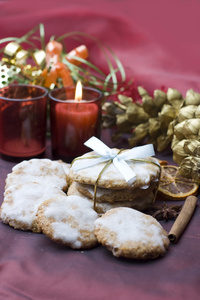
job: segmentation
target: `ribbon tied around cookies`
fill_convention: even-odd
[[[90,157],[94,159],[89,160],[85,156],[85,160],[79,160],[79,164],[73,167],[76,170],[78,170],[92,166],[93,166],[102,162],[111,161],[120,173],[128,183],[132,183],[136,176],[135,172],[131,168],[126,161],[133,159],[141,159],[147,157],[154,156],[155,154],[154,149],[152,144],[148,144],[143,146],[135,147],[129,150],[121,152],[116,149],[111,149],[100,140],[93,136],[83,144],[90,148],[96,152],[96,153],[101,156],[97,157]]]

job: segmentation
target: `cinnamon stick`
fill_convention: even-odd
[[[198,198],[194,196],[188,196],[185,201],[180,213],[174,223],[168,235],[169,238],[171,242],[176,243],[179,238],[185,229],[191,218],[195,210]]]

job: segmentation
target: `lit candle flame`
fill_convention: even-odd
[[[81,81],[78,81],[76,86],[75,95],[75,100],[78,101],[82,100],[82,86]]]

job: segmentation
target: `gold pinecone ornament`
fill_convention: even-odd
[[[119,102],[106,102],[103,107],[104,114],[103,117],[103,127],[105,128],[117,126],[117,131],[113,134],[112,138],[115,142],[124,134],[128,132],[129,136],[128,140],[131,148],[143,143],[152,143],[158,152],[163,151],[166,147],[170,145],[174,131],[168,132],[169,126],[175,119],[181,106],[182,106],[184,100],[181,93],[175,89],[169,88],[166,94],[161,90],[155,90],[152,98],[147,91],[143,87],[138,87],[138,91],[141,97],[141,102],[134,102],[132,98],[121,95],[118,96]]]
[[[180,174],[189,178],[193,178],[200,185],[200,94],[191,89],[187,91],[185,99],[183,104],[173,125],[173,137],[172,141],[173,159],[179,166],[179,170]]]

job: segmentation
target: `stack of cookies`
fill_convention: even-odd
[[[91,165],[91,159],[96,158],[96,153],[93,151],[85,154],[74,161],[70,168],[69,176],[71,181],[71,184],[68,190],[68,195],[76,194],[90,199],[90,201],[95,201],[95,210],[100,214],[104,213],[108,210],[117,207],[128,207],[143,211],[151,207],[155,199],[155,193],[159,182],[160,170],[159,162],[154,158],[150,157],[143,160],[131,160],[127,161],[130,168],[134,171],[135,175],[134,180],[128,183],[117,169],[113,163],[106,166],[106,162],[102,162],[89,167],[87,167],[87,163]],[[79,164],[84,159],[86,167],[79,169]]]

